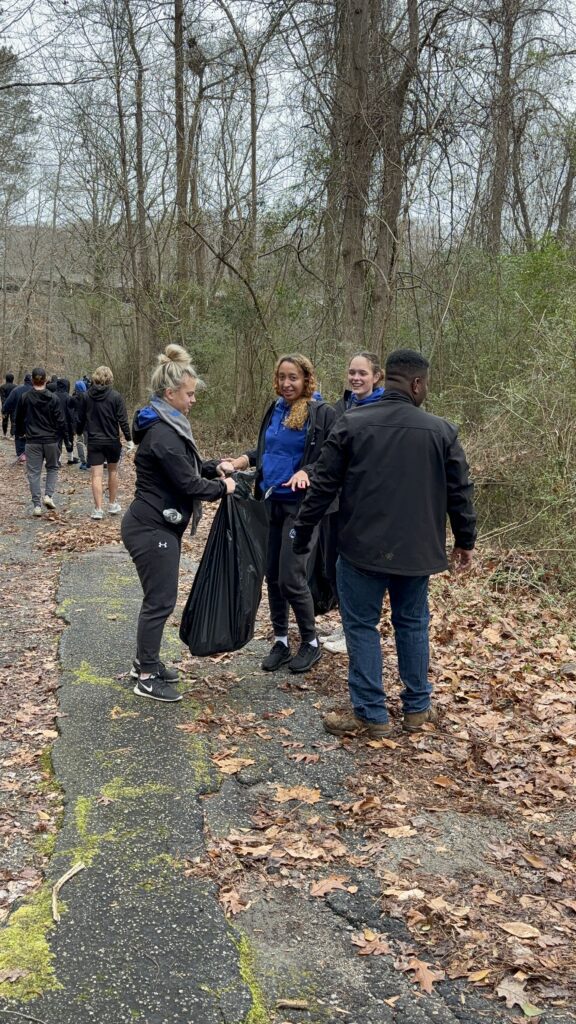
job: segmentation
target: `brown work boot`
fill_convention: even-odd
[[[403,720],[403,730],[410,732],[417,732],[421,730],[422,726],[426,723],[434,723],[436,720],[436,715],[432,708],[430,707],[422,712],[410,713],[405,713]]]
[[[381,738],[389,735],[395,730],[391,722],[385,723],[370,722],[360,719],[352,712],[331,712],[324,716],[323,722],[325,730],[332,735],[341,736],[348,734],[354,734],[358,735],[365,733],[372,738]]]

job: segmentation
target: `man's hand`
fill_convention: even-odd
[[[217,465],[216,469],[217,475],[222,478],[229,476],[235,471],[234,463],[230,460],[223,460]]]
[[[236,484],[234,480],[230,477],[225,477],[224,481],[226,488],[226,494],[232,494],[236,488]]]
[[[134,442],[131,440],[127,442],[126,447],[126,452],[129,453],[133,452],[133,451],[135,447]]]
[[[460,548],[455,545],[450,557],[451,568],[460,573],[469,571],[473,562],[473,550],[469,550]]]
[[[307,472],[301,469],[294,474],[292,476],[288,481],[282,484],[283,487],[290,487],[294,491],[297,489],[304,489],[309,486],[310,482]]]

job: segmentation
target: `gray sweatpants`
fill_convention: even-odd
[[[46,466],[45,495],[52,496],[56,488],[58,473],[58,445],[56,441],[48,443],[42,443],[26,442],[26,466],[28,481],[34,507],[41,505],[41,472],[45,460]]]

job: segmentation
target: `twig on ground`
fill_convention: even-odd
[[[65,883],[77,873],[85,868],[85,864],[82,862],[78,862],[55,883],[52,890],[52,915],[55,922],[60,922],[60,915],[57,904],[57,897],[60,890]]]

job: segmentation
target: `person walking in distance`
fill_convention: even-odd
[[[5,383],[0,386],[0,401],[2,408],[2,432],[4,437],[6,437],[8,428],[9,419],[9,415],[5,413],[4,406],[9,395],[16,386],[14,382],[14,373],[8,372],[5,376]]]
[[[15,442],[16,462],[20,464],[26,464],[26,441],[24,436],[19,436],[15,431],[16,412],[21,396],[32,389],[32,376],[29,372],[25,374],[23,383],[15,387],[9,394],[3,407],[3,414],[9,417],[11,425],[11,432]]]
[[[305,551],[313,529],[335,496],[339,492],[337,585],[349,659],[348,681],[352,712],[332,712],[324,718],[325,731],[337,735],[364,732],[375,738],[392,732],[383,685],[379,625],[384,595],[389,595],[400,677],[402,681],[403,727],[416,732],[433,717],[429,678],[429,626],[428,593],[429,576],[449,568],[446,553],[446,519],[448,515],[454,539],[451,561],[460,571],[470,568],[476,536],[476,518],[467,462],[454,425],[421,409],[428,390],[429,363],[418,351],[398,350],[389,354],[385,369],[385,392],[380,401],[341,416],[324,446],[310,487],[295,521],[294,550]]]
[[[56,489],[58,474],[59,446],[63,442],[70,443],[71,437],[59,402],[55,395],[46,389],[46,372],[41,366],[32,370],[32,389],[21,395],[16,412],[15,428],[17,436],[26,436],[26,468],[33,506],[33,516],[42,516],[42,505],[51,510],[56,508],[53,496]],[[43,500],[41,493],[41,479],[43,463],[46,467],[45,490]]]
[[[200,515],[200,502],[217,500],[234,491],[235,482],[223,474],[233,472],[231,463],[204,462],[198,453],[188,418],[200,381],[186,351],[178,345],[170,344],[158,357],[158,364],[152,376],[152,396],[148,405],[136,412],[133,424],[134,437],[138,447],[135,458],[136,480],[135,498],[123,518],[121,528],[122,539],[135,565],[143,590],[143,601],[138,618],[136,656],[130,673],[137,681],[133,691],[137,696],[173,703],[182,699],[173,684],[178,681],[178,672],[164,665],[160,658],[161,641],[166,622],[174,609],[177,597],[181,541],[190,519],[194,530]]]
[[[87,446],[91,477],[91,485],[94,502],[94,508],[91,514],[92,519],[99,520],[104,517],[103,500],[103,465],[107,462],[109,500],[108,511],[110,515],[121,513],[121,505],[117,502],[118,484],[118,465],[122,448],[120,438],[120,429],[131,448],[132,442],[124,399],[112,386],[114,381],[111,369],[106,366],[100,366],[93,373],[92,382],[85,396],[81,396],[78,411],[77,434],[83,434],[86,430],[88,441]]]

